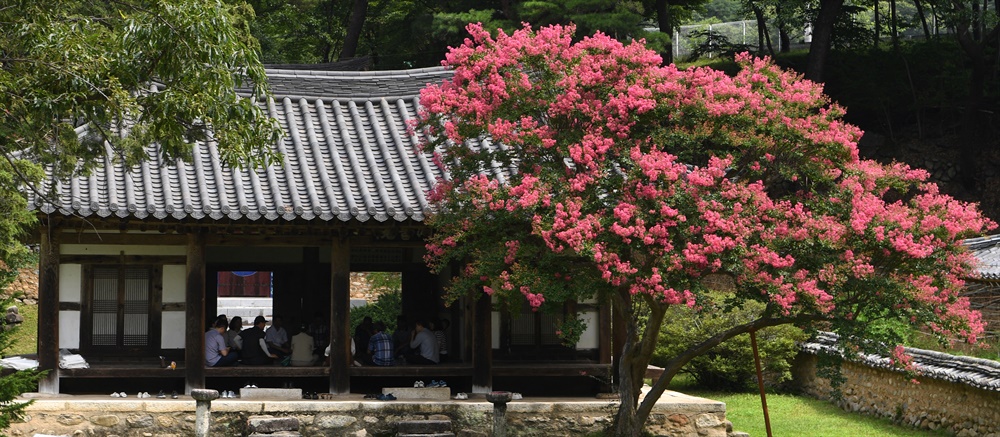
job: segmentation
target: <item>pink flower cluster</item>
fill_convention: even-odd
[[[637,41],[626,45],[599,33],[573,43],[573,26],[526,27],[493,37],[480,25],[469,25],[470,39],[450,52],[443,64],[455,71],[452,80],[422,90],[419,130],[438,134],[427,138],[426,150],[438,151],[453,180],[440,183],[428,198],[440,204],[430,222],[437,230],[427,247],[427,259],[433,266],[455,261],[474,265],[453,287],[521,297],[537,308],[548,299],[575,299],[602,287],[650,296],[664,305],[695,305],[707,274],[719,272],[735,277],[738,299],[765,299],[784,314],[814,314],[834,320],[856,320],[875,305],[906,319],[973,339],[983,331],[981,319],[957,293],[972,264],[958,242],[996,227],[972,205],[941,195],[922,170],[858,159],[859,129],[841,121],[844,111],[823,94],[822,87],[774,65],[770,60],[738,55],[742,70],[733,77],[703,67],[686,70],[660,65],[660,58]],[[543,254],[544,262],[518,259],[528,253]],[[553,265],[566,275],[552,275]]]

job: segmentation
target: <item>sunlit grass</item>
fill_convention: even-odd
[[[24,317],[24,322],[13,332],[12,339],[13,343],[10,349],[2,352],[4,356],[31,354],[35,354],[37,349],[38,313],[38,305],[18,305],[18,311]]]
[[[894,424],[888,420],[845,411],[828,402],[802,396],[767,393],[767,402],[773,436],[827,437],[832,436],[886,437],[918,436],[922,437],[947,435],[945,433],[919,430]],[[726,404],[726,416],[733,424],[734,430],[746,432],[753,436],[767,436],[766,432],[759,393],[730,393],[699,390],[688,378],[683,378],[671,385],[671,389],[695,396],[721,401]]]

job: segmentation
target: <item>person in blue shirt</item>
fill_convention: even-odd
[[[227,320],[217,319],[213,325],[212,329],[208,330],[205,335],[205,362],[207,367],[216,367],[231,366],[236,364],[238,357],[236,353],[231,353],[231,349],[226,346],[226,341],[223,335],[228,326]]]
[[[371,359],[371,363],[377,366],[390,366],[394,364],[394,346],[392,338],[385,332],[386,328],[384,322],[376,322],[374,325],[375,334],[370,338],[368,346],[368,352]]]

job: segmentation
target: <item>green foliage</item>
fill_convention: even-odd
[[[11,422],[19,420],[23,417],[25,409],[32,401],[25,402],[16,399],[22,393],[35,390],[37,382],[45,373],[32,370],[25,371],[19,371],[0,377],[0,432],[8,427]],[[10,349],[14,336],[22,327],[18,327],[11,330],[3,329],[3,325],[0,325],[0,354]],[[0,309],[5,309],[14,303],[14,297],[2,297],[0,301]]]
[[[746,52],[753,51],[754,47],[748,44],[738,43],[732,41],[725,35],[719,32],[706,29],[692,31],[689,35],[691,39],[695,42],[695,46],[689,56],[688,61],[692,61],[703,58],[715,56],[730,59],[734,59],[736,54]]]
[[[381,294],[376,301],[366,305],[352,308],[350,312],[350,324],[352,334],[365,317],[371,317],[374,322],[384,322],[388,330],[395,330],[396,320],[397,316],[401,314],[402,306],[402,295],[400,289],[395,289]],[[366,347],[366,345],[356,345],[358,349]]]
[[[12,332],[11,337],[11,346],[2,352],[8,355],[20,355],[33,354],[37,353],[38,309],[38,305],[18,305],[20,315],[25,319],[20,327]]]
[[[718,333],[760,317],[765,307],[759,302],[745,301],[741,307],[726,308],[724,303],[715,308],[699,311],[677,305],[668,308],[651,364],[661,366],[691,347]],[[691,374],[703,389],[739,391],[756,387],[756,375],[750,337],[746,335],[738,335],[713,348],[709,352],[694,359],[683,368],[682,372]],[[791,362],[798,350],[795,342],[805,340],[807,336],[799,329],[791,325],[782,325],[761,330],[756,333],[761,362],[766,385],[775,386],[791,379]]]

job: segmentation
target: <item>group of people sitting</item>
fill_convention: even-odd
[[[205,358],[207,367],[215,367],[232,366],[238,363],[246,365],[265,365],[277,363],[282,365],[309,366],[316,364],[323,359],[315,352],[323,350],[329,342],[329,326],[320,314],[316,314],[313,323],[300,325],[297,334],[290,338],[283,326],[281,315],[275,315],[270,322],[272,326],[265,328],[269,322],[264,316],[256,316],[251,327],[243,329],[242,318],[237,316],[228,321],[225,315],[219,315],[205,335]]]
[[[419,320],[410,325],[403,316],[397,317],[396,329],[390,334],[382,321],[373,323],[371,317],[365,317],[361,324],[356,328],[352,343],[367,345],[366,351],[355,355],[355,360],[367,365],[388,366],[399,364],[437,364],[448,360],[448,344],[446,331],[449,325],[447,320],[435,321]]]
[[[313,366],[328,363],[330,354],[329,339],[329,326],[320,314],[316,314],[313,323],[299,325],[296,333],[290,337],[283,326],[283,318],[276,314],[270,322],[263,316],[256,316],[251,328],[243,329],[242,318],[238,316],[228,320],[224,314],[217,317],[205,335],[205,358],[207,367],[221,367],[239,364],[250,365],[279,364],[289,366]],[[390,366],[400,364],[437,364],[448,360],[447,320],[435,321],[419,320],[410,325],[403,316],[398,316],[396,328],[390,335],[384,322],[373,322],[370,317],[365,317],[355,330],[351,343],[351,351],[355,365]],[[359,354],[356,345],[366,346]]]

